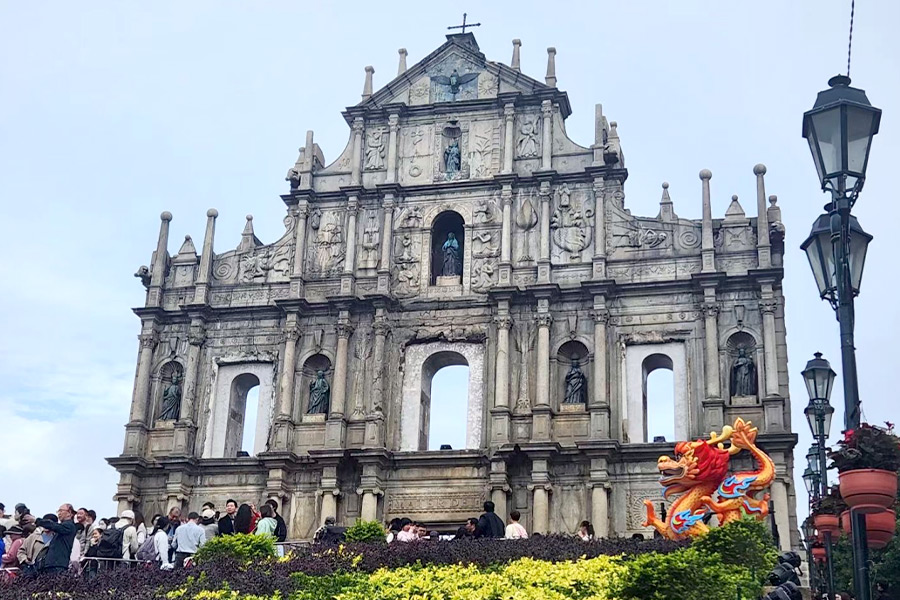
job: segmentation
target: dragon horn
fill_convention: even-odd
[[[721,436],[714,431],[710,432],[710,440],[706,442],[709,446],[719,445],[720,449],[722,446],[722,442],[724,442],[731,439],[733,432],[733,428],[729,425],[725,425],[722,430]]]

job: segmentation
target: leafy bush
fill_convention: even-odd
[[[617,597],[623,600],[706,600],[722,598],[758,598],[762,588],[747,568],[724,563],[718,555],[706,553],[691,547],[667,555],[651,553],[638,556],[629,562],[623,574]]]
[[[215,560],[230,559],[245,562],[270,558],[276,556],[275,538],[267,535],[239,534],[217,536],[205,543],[194,556],[194,562],[201,564]]]
[[[345,540],[348,542],[386,542],[386,534],[381,524],[377,521],[369,521],[357,520],[355,524],[348,528],[345,533]]]
[[[846,431],[844,440],[838,442],[839,449],[829,452],[829,457],[839,472],[860,469],[880,469],[892,471],[900,471],[900,438],[894,435],[892,426],[886,429],[866,424],[862,424],[858,429]]]
[[[761,584],[765,577],[777,562],[778,553],[771,535],[765,523],[749,517],[712,529],[707,534],[698,538],[691,547],[702,553],[718,556],[723,563],[749,569]]]

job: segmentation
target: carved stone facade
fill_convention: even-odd
[[[763,165],[756,166],[757,217],[748,217],[735,197],[722,219],[713,219],[709,171],[700,171],[701,220],[679,218],[665,183],[657,217],[638,217],[627,210],[624,189],[627,173],[617,127],[597,107],[594,144],[583,148],[565,135],[570,99],[553,81],[542,83],[507,65],[486,60],[472,35],[460,33],[386,85],[343,113],[351,132],[345,151],[328,165],[311,132],[288,176],[286,231],[279,241],[265,245],[255,236],[250,216],[236,250],[214,253],[216,211],[210,210],[201,253],[188,238],[175,256],[168,255],[170,213],[164,213],[152,265],[139,271],[147,288],[146,306],[135,310],[142,322],[136,380],[123,454],[109,460],[121,474],[117,500],[151,515],[176,505],[196,510],[203,501],[279,499],[292,539],[308,538],[328,515],[343,521],[411,516],[436,528],[454,528],[491,498],[502,516],[518,509],[531,532],[573,532],[582,519],[590,519],[599,535],[643,534],[642,500],[662,501],[655,460],[672,449],[672,440],[654,442],[647,430],[646,375],[655,368],[672,369],[677,389],[670,415],[681,438],[701,437],[740,416],[760,427],[760,444],[780,466],[773,492],[775,517],[784,547],[796,544],[790,409],[782,286],[783,225],[768,224]],[[466,448],[426,452],[432,375],[451,363],[469,365]],[[236,433],[245,416],[247,388],[260,386],[255,452],[238,456]],[[462,277],[440,276],[440,249],[450,231],[459,242]],[[583,378],[565,403],[566,377],[577,363]],[[169,405],[180,393],[180,409],[159,417],[166,388]]]

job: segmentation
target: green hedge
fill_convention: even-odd
[[[268,535],[240,534],[217,536],[205,543],[194,556],[194,560],[197,564],[201,564],[224,559],[238,560],[242,562],[259,561],[276,556],[275,538]]]

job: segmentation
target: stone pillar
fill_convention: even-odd
[[[508,518],[507,493],[508,490],[501,487],[496,487],[491,490],[491,500],[495,506],[495,512],[505,523]]]
[[[712,174],[708,169],[702,169],[699,174],[702,184],[702,211],[701,234],[701,249],[702,261],[701,272],[708,273],[716,272],[715,264],[714,237],[713,239],[710,182]]]
[[[384,391],[385,384],[384,371],[386,340],[390,327],[387,321],[384,308],[377,307],[373,328],[375,335],[372,361],[371,403],[367,420],[364,443],[365,447],[384,447],[385,443],[384,434],[384,423],[385,419],[384,404]]]
[[[356,230],[358,210],[358,199],[354,194],[348,198],[347,208],[346,239],[346,252],[344,264],[344,273],[352,275],[355,273],[356,237]]]
[[[341,309],[336,327],[337,339],[334,374],[331,391],[331,404],[329,416],[326,425],[326,448],[339,448],[343,446],[343,441],[345,425],[345,411],[347,380],[348,350],[349,340],[353,329],[349,322],[349,312]]]
[[[377,520],[377,515],[378,495],[376,495],[376,491],[371,489],[362,490],[361,516],[361,520],[368,521],[372,521]]]
[[[546,535],[549,531],[549,491],[550,487],[547,483],[546,485],[536,485],[530,486],[533,491],[533,520],[532,533],[540,533]]]
[[[774,517],[779,536],[779,542],[780,550],[784,552],[791,550],[791,537],[790,520],[788,496],[787,485],[781,476],[776,476],[771,485],[771,493],[774,509]]]
[[[506,103],[504,107],[505,133],[503,161],[503,165],[501,173],[510,175],[513,171],[513,162],[515,150],[514,143],[514,126],[515,108],[513,103]]]
[[[145,332],[139,336],[140,347],[137,372],[130,413],[130,422],[135,423],[145,424],[149,421],[150,403],[149,394],[153,352],[158,342],[157,338],[151,324],[149,328],[145,326]]]
[[[361,179],[361,166],[362,138],[364,126],[364,119],[361,117],[356,117],[351,126],[353,134],[353,143],[351,161],[351,185],[360,185]]]
[[[194,304],[206,304],[208,300],[208,287],[212,268],[214,236],[215,230],[215,220],[218,215],[218,211],[212,208],[207,211],[207,221],[201,258],[198,273],[193,301]]]
[[[769,234],[764,176],[767,170],[764,164],[758,164],[754,166],[753,172],[756,176],[757,190],[757,241],[758,259],[759,269],[771,268],[771,248]]]
[[[591,439],[604,438],[609,438],[610,420],[610,407],[607,386],[607,372],[608,368],[607,349],[607,325],[609,318],[609,313],[605,304],[605,299],[601,294],[594,297],[594,309],[592,314],[594,318],[593,361],[593,392],[589,404],[591,419],[590,435]]]
[[[392,193],[385,194],[383,205],[383,221],[380,262],[378,272],[377,290],[379,294],[386,295],[390,292],[390,282],[391,254],[393,246],[393,222],[395,203],[395,198]]]
[[[327,463],[322,466],[322,474],[320,482],[320,487],[317,493],[322,495],[320,515],[320,524],[324,524],[326,518],[333,517],[337,519],[338,515],[338,508],[337,504],[340,491],[338,483],[337,466],[333,459],[329,459]]]
[[[540,236],[538,270],[538,283],[550,283],[550,212],[551,208],[550,199],[551,194],[550,183],[547,181],[542,181],[540,185],[539,191],[541,211],[540,214]]]
[[[498,314],[494,319],[497,326],[497,350],[495,368],[495,382],[494,407],[491,411],[492,418],[491,439],[492,445],[500,445],[509,442],[510,438],[509,383],[509,333],[512,322],[509,312],[509,300],[499,300],[498,305]]]
[[[309,214],[309,210],[307,201],[301,201],[297,207],[295,230],[295,249],[293,258],[292,273],[292,279],[300,279],[303,275],[303,269],[306,252],[306,239],[307,219]]]
[[[167,245],[168,241],[169,224],[172,219],[172,214],[167,211],[163,211],[160,216],[161,221],[157,247],[153,257],[151,268],[151,280],[147,295],[146,307],[160,307],[162,300],[162,287],[164,283],[166,266],[168,259]]]
[[[552,115],[553,109],[551,100],[542,101],[541,109],[543,120],[542,134],[543,134],[541,170],[550,170],[552,167],[551,159],[552,155],[552,132],[553,126]]]
[[[532,410],[532,441],[550,441],[552,410],[550,403],[550,327],[553,319],[549,313],[549,300],[540,298],[536,320],[538,328],[537,337],[536,403]]]
[[[320,520],[320,524],[324,525],[325,519],[329,517],[337,517],[337,501],[340,493],[338,489],[322,489],[322,498]]]
[[[595,279],[604,279],[606,275],[605,267],[606,259],[605,199],[605,181],[601,178],[596,178],[593,183],[594,205],[594,219],[595,223],[594,230],[594,253],[592,263],[592,277]]]
[[[296,362],[296,354],[297,342],[301,335],[298,320],[298,315],[294,313],[289,313],[285,320],[282,370],[279,385],[277,418],[293,419],[293,403]]]
[[[176,424],[173,454],[178,455],[193,455],[194,436],[196,431],[195,408],[199,384],[200,359],[202,347],[206,340],[205,328],[203,320],[198,318],[192,318],[188,338],[189,344],[185,372],[180,418]]]
[[[609,537],[608,492],[609,483],[594,483],[592,488],[591,501],[591,518],[594,528],[596,536],[602,538]]]
[[[705,323],[706,355],[706,393],[707,399],[721,399],[719,359],[718,322],[719,306],[717,302],[715,289],[705,289],[706,296],[704,305]]]
[[[390,115],[388,119],[389,129],[389,142],[387,156],[387,164],[386,183],[392,183],[396,181],[397,177],[397,137],[399,126],[399,115],[395,113]]]
[[[765,391],[767,397],[779,396],[778,367],[776,345],[775,313],[779,303],[772,295],[771,286],[765,286],[769,290],[764,290],[763,297],[759,303],[763,324],[763,336],[765,363]]]

